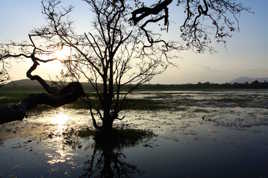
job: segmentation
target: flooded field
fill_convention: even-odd
[[[63,107],[46,111],[30,113],[23,122],[16,122],[0,125],[0,178],[6,178],[13,177],[22,178],[69,177],[108,177],[140,177],[153,178],[157,177],[178,178],[259,178],[268,177],[268,91],[262,90],[236,90],[234,91],[207,91],[145,92],[136,93],[128,96],[133,99],[145,99],[157,104],[159,109],[148,110],[144,109],[122,111],[121,116],[125,115],[125,120],[115,123],[116,128],[149,130],[155,133],[151,136],[143,138],[136,142],[129,144],[102,146],[92,136],[85,134],[77,134],[92,127],[89,111],[85,109],[75,109]]]

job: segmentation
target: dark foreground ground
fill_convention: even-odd
[[[46,108],[41,107],[31,112],[25,121],[5,124],[0,126],[0,177],[4,178],[15,177],[19,178],[72,177],[140,177],[153,178],[157,177],[182,178],[253,178],[268,177],[268,91],[264,90],[223,90],[215,91],[173,91],[141,92],[131,95],[125,109],[121,114],[126,116],[123,121],[115,123],[115,139],[105,139],[94,136],[88,110],[82,101],[56,109]],[[0,93],[0,103],[15,102],[24,95],[21,92]]]

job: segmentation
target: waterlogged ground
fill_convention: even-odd
[[[155,135],[141,139],[137,142],[130,144],[114,145],[110,143],[105,145],[97,143],[86,131],[92,127],[88,111],[84,109],[61,108],[40,112],[31,112],[25,121],[5,124],[0,126],[0,177],[4,178],[13,177],[23,178],[68,177],[112,177],[140,177],[153,178],[157,177],[180,178],[258,178],[268,178],[268,91],[252,91],[242,90],[238,91],[190,91],[168,92],[146,92],[130,95],[131,99],[145,99],[157,104],[159,109],[145,110],[128,110],[121,113],[126,116],[123,121],[115,124],[117,127],[137,129],[150,129]]]

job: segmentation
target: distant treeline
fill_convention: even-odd
[[[268,89],[268,82],[260,82],[256,80],[250,83],[249,82],[243,83],[226,83],[220,84],[216,83],[204,82],[200,82],[196,84],[164,84],[166,85],[160,84],[149,84],[143,85],[138,87],[138,90],[201,90],[220,89]]]
[[[196,84],[148,84],[142,85],[138,87],[134,90],[143,91],[166,91],[187,90],[226,90],[231,89],[229,90],[238,89],[268,89],[268,81],[260,82],[256,80],[250,83],[249,82],[243,83],[224,83],[222,84],[206,82],[200,82]],[[6,86],[0,87],[0,92],[3,91],[30,92],[38,92],[43,91],[43,90],[39,83],[28,80],[22,80],[18,81],[15,81],[5,85]],[[89,84],[84,82],[82,84],[85,91],[90,92],[94,92],[93,88],[91,88]],[[126,86],[122,86],[121,89],[122,92],[126,91],[133,87],[133,85],[128,85]],[[101,84],[100,84],[98,86],[101,90],[102,86]]]

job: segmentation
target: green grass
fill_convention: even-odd
[[[19,102],[23,99],[27,97],[28,95],[36,93],[40,93],[42,92],[41,90],[31,89],[17,89],[19,88],[11,89],[10,88],[8,89],[0,88],[0,104],[3,103],[3,104],[8,103],[15,103]]]
[[[164,109],[168,107],[159,101],[152,100],[151,98],[145,98],[143,99],[126,99],[122,107],[123,110],[129,109],[136,110],[153,110]],[[27,97],[29,95],[35,93],[41,93],[41,91],[39,90],[28,90],[12,89],[10,90],[0,90],[0,105],[11,104],[17,103],[21,101]],[[89,105],[89,101],[88,101],[84,99],[79,99],[71,104],[67,104],[62,107],[76,109],[89,109],[90,103]],[[99,101],[96,98],[96,94],[92,93],[88,93],[91,99],[90,101],[91,105],[95,108],[99,105]],[[46,106],[41,106],[42,108],[46,108]]]
[[[25,98],[31,93],[29,92],[30,93],[19,91],[9,91],[1,92],[0,90],[0,104],[13,103],[17,103],[24,99]]]
[[[168,107],[169,106],[165,105],[159,101],[156,101],[148,99],[126,99],[124,103],[123,104],[122,109],[125,110],[156,110],[168,108]],[[88,102],[82,99],[80,99],[75,102],[70,104],[67,104],[63,106],[64,108],[81,109],[89,109],[89,105],[90,106]],[[91,99],[90,102],[94,109],[95,108],[96,108],[99,102],[95,99]]]

